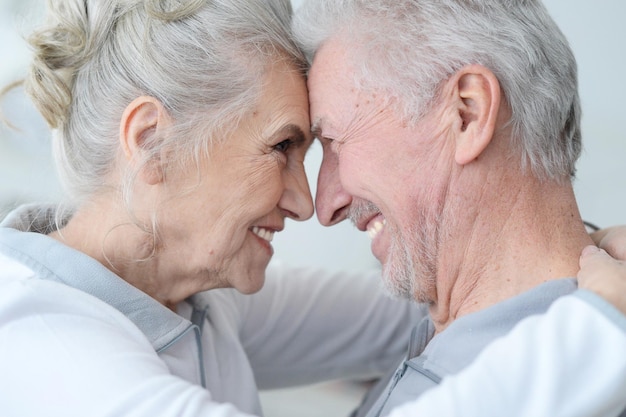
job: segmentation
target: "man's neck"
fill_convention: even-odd
[[[575,276],[578,270],[578,260],[583,247],[592,243],[582,224],[571,185],[549,182],[529,181],[517,181],[518,187],[501,187],[493,192],[484,192],[468,207],[466,198],[461,200],[466,206],[444,211],[444,217],[462,210],[464,219],[450,222],[453,229],[441,243],[438,259],[437,285],[430,309],[437,332],[443,331],[455,318],[483,309],[524,292],[549,280]],[[473,216],[469,223],[467,215]]]

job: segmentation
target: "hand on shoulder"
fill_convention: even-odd
[[[626,262],[612,258],[606,251],[595,246],[588,246],[583,249],[580,259],[580,270],[577,275],[579,287],[592,291],[603,297],[626,315]]]
[[[619,226],[614,226],[602,229],[595,232],[591,233],[591,237],[599,248],[603,249],[614,258],[626,261],[626,225],[621,225]]]

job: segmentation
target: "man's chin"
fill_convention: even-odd
[[[413,300],[413,294],[412,277],[409,272],[398,268],[389,263],[382,266],[382,278],[385,291],[390,297],[398,299],[409,300]]]

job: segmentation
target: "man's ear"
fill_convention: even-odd
[[[474,160],[484,151],[491,141],[495,132],[497,120],[501,102],[501,91],[499,82],[494,74],[484,66],[478,65],[471,65],[463,68],[452,79],[455,84],[454,89],[455,100],[458,105],[458,111],[459,123],[457,127],[455,160],[460,165],[464,165]]]
[[[169,125],[169,120],[166,112],[161,102],[150,96],[141,96],[132,101],[126,108],[122,116],[120,124],[120,141],[125,156],[129,164],[134,164],[139,170],[139,178],[149,185],[153,185],[163,181],[163,162],[159,156],[151,155],[151,145],[150,140]]]

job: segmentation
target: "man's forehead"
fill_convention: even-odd
[[[339,89],[349,88],[354,85],[354,80],[353,75],[355,71],[351,63],[351,58],[343,44],[337,40],[331,39],[322,44],[316,53],[308,75],[308,86],[310,96],[323,101],[328,99]]]
[[[314,137],[338,140],[347,140],[359,136],[376,125],[390,121],[391,117],[395,114],[384,99],[379,97],[376,93],[368,92],[353,91],[342,94],[337,90],[335,94],[327,100],[321,100],[311,104],[311,132]]]
[[[336,129],[341,129],[346,117],[349,117],[357,104],[356,92],[353,81],[348,74],[350,69],[344,64],[335,62],[332,54],[319,54],[314,62],[308,79],[311,125],[311,132],[318,137],[322,134],[335,136],[341,133]]]
[[[315,137],[339,140],[345,140],[358,136],[371,126],[379,121],[386,106],[385,101],[378,90],[366,87],[355,78],[356,71],[351,61],[353,57],[347,49],[345,44],[335,39],[323,44],[317,52],[310,71],[308,81],[311,123],[311,131]]]

